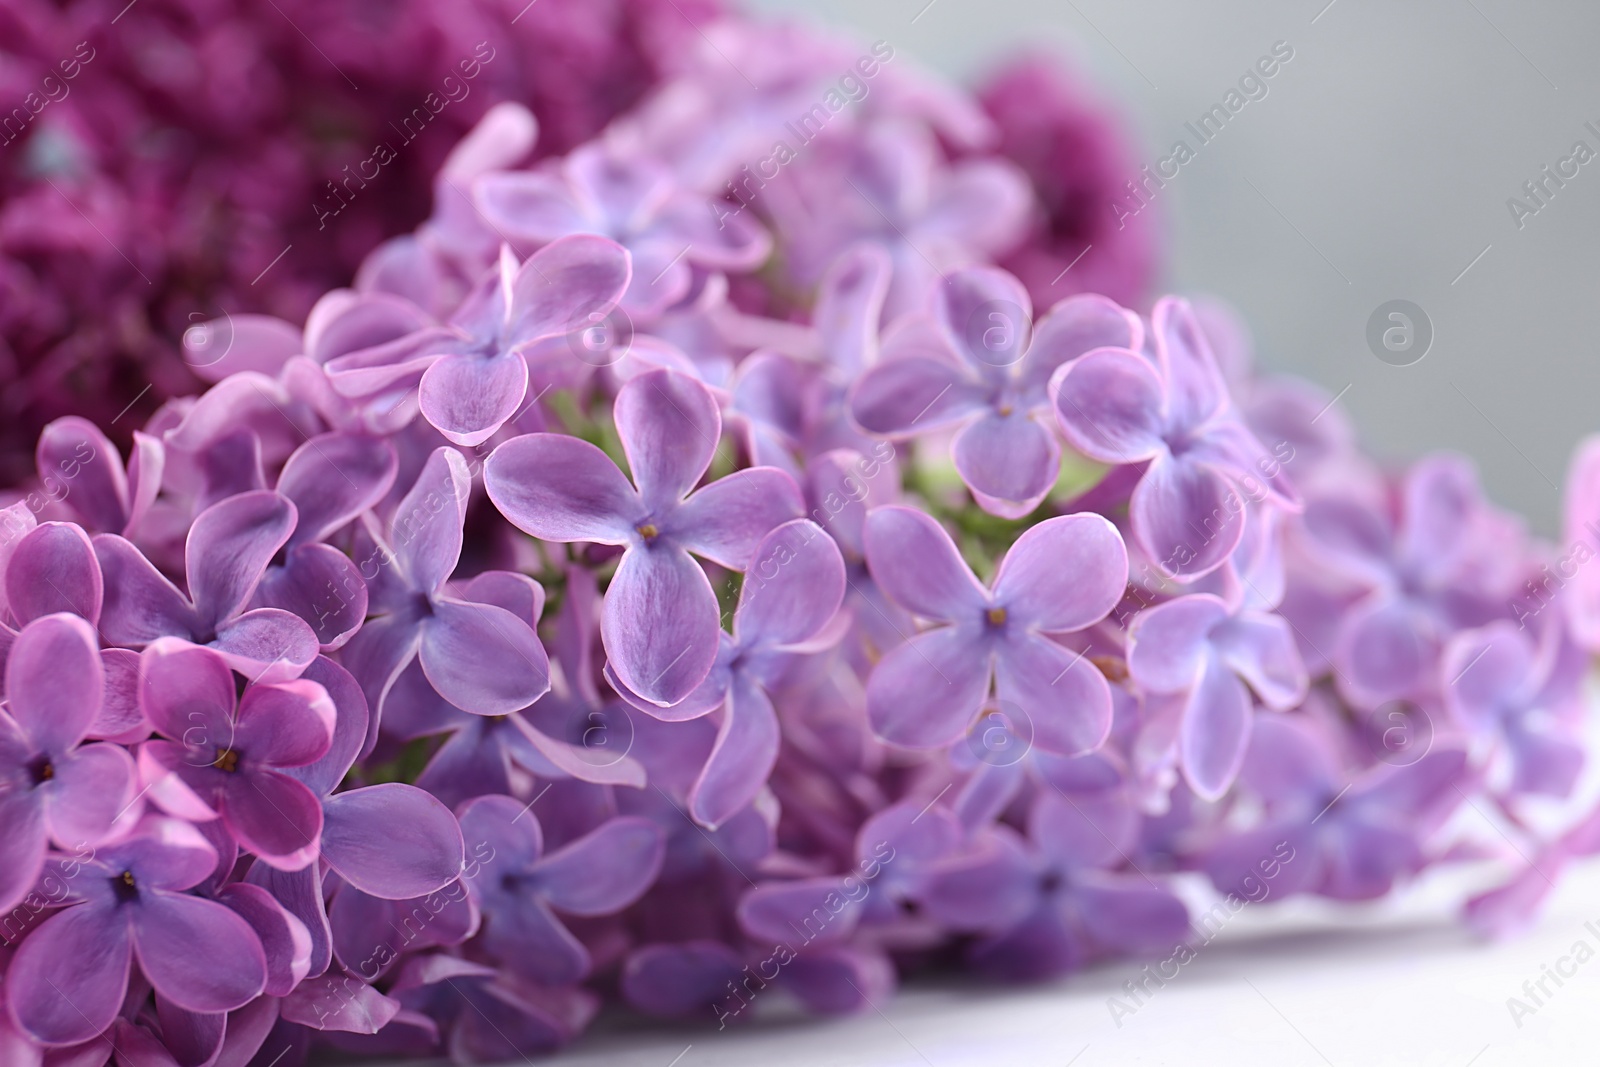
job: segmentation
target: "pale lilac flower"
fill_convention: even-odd
[[[548,657],[529,623],[496,603],[480,603],[450,595],[446,585],[461,558],[463,527],[471,480],[465,461],[456,449],[442,446],[433,452],[391,520],[386,541],[373,543],[364,565],[376,577],[369,583],[371,618],[347,647],[345,661],[364,687],[375,721],[380,721],[387,694],[406,666],[417,658],[430,684],[454,706],[481,716],[506,714],[528,706],[549,688]]]
[[[1234,779],[1244,758],[1252,719],[1251,689],[1268,706],[1279,711],[1296,707],[1305,697],[1309,682],[1288,624],[1279,616],[1257,611],[1231,611],[1223,601],[1206,593],[1176,598],[1145,610],[1134,619],[1128,633],[1127,664],[1132,677],[1156,706],[1146,710],[1153,717],[1177,717],[1176,738],[1182,768],[1192,788],[1205,799],[1219,798]]]
[[[990,588],[979,584],[946,532],[932,518],[905,506],[888,506],[870,512],[866,527],[867,564],[883,592],[905,609],[938,624],[890,651],[873,670],[867,687],[867,711],[874,730],[887,742],[914,748],[942,748],[962,738],[992,694],[1031,717],[1036,744],[1049,751],[1070,754],[1092,751],[1104,741],[1111,727],[1111,697],[1103,674],[1048,635],[1076,633],[1103,619],[1120,600],[1127,580],[1127,553],[1114,527],[1099,515],[1083,514],[1050,518],[1025,532],[1001,560]]]
[[[763,228],[750,216],[735,216],[721,222],[706,196],[680,188],[670,170],[654,160],[623,154],[602,142],[593,142],[568,155],[556,169],[489,173],[474,182],[474,198],[488,225],[520,245],[538,247],[572,234],[596,234],[615,241],[628,250],[633,277],[620,305],[641,327],[690,292],[692,268],[743,272],[759,267],[773,247]],[[600,309],[590,322],[599,322],[605,311]]]
[[[843,560],[835,543],[819,526],[807,520],[795,520],[773,528],[755,547],[734,616],[732,634],[722,636],[717,660],[706,680],[680,704],[654,713],[670,722],[721,710],[717,740],[688,797],[690,813],[706,827],[717,828],[749,804],[769,778],[780,747],[780,726],[768,690],[779,687],[797,655],[820,651],[843,635],[839,627],[831,627],[843,600],[846,579]]]
[[[1138,349],[1144,332],[1136,316],[1102,297],[1082,295],[1059,304],[1034,327],[1031,298],[1013,276],[993,268],[968,268],[946,275],[934,290],[932,320],[920,329],[899,331],[885,344],[883,360],[859,377],[850,396],[850,413],[867,432],[900,439],[959,426],[952,445],[953,460],[967,486],[984,509],[1007,518],[1020,518],[1037,507],[1057,481],[1060,448],[1050,424],[1046,386],[1055,371],[1093,349],[1111,347]]]
[[[615,421],[634,480],[633,485],[600,449],[581,440],[556,434],[529,434],[500,445],[485,464],[485,486],[496,507],[516,527],[547,542],[586,541],[626,547],[607,593],[601,625],[605,650],[622,685],[648,702],[665,708],[685,698],[711,672],[720,631],[715,593],[693,553],[736,571],[747,567],[758,540],[780,522],[800,516],[803,508],[797,485],[782,471],[761,467],[736,472],[695,491],[695,487],[711,464],[721,432],[721,419],[710,393],[695,380],[667,371],[655,371],[630,380],[617,395]]]
[[[185,541],[187,595],[161,574],[132,543],[114,534],[98,534],[93,542],[105,579],[106,598],[99,628],[107,643],[139,648],[167,635],[215,649],[231,667],[257,681],[273,682],[296,678],[317,654],[317,637],[308,624],[291,613],[277,608],[247,608],[270,561],[288,540],[296,524],[296,507],[285,498],[268,491],[254,491],[227,498],[197,515]]]
[[[1256,505],[1299,506],[1287,479],[1266,461],[1265,449],[1233,412],[1217,366],[1186,302],[1166,297],[1153,310],[1150,333],[1155,358],[1127,349],[1098,350],[1058,369],[1049,384],[1050,399],[1067,442],[1088,457],[1110,464],[1149,463],[1133,492],[1130,509],[1134,534],[1153,563],[1167,576],[1188,581],[1220,567],[1243,536],[1248,494],[1257,497]]]
[[[1486,626],[1457,633],[1445,645],[1440,658],[1444,703],[1461,725],[1474,734],[1502,741],[1509,751],[1513,771],[1512,790],[1518,793],[1569,796],[1587,759],[1578,736],[1584,705],[1580,680],[1587,666],[1556,623],[1543,626],[1532,636],[1508,620],[1498,620]]]
[[[585,977],[590,967],[590,954],[562,924],[555,912],[578,916],[611,914],[639,898],[654,880],[663,860],[663,836],[653,823],[640,818],[620,817],[556,851],[545,854],[539,819],[523,803],[507,795],[470,800],[459,813],[465,834],[492,847],[495,862],[487,877],[471,880],[467,885],[486,918],[486,948],[506,966],[532,981],[550,985],[568,985]]]

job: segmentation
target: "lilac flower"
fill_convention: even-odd
[[[1477,480],[1471,465],[1458,457],[1439,455],[1420,460],[1408,473],[1399,494],[1397,519],[1343,496],[1312,499],[1299,526],[1310,562],[1355,591],[1354,603],[1340,614],[1330,650],[1341,695],[1357,707],[1372,710],[1393,699],[1430,699],[1439,683],[1438,666],[1443,643],[1458,627],[1487,624],[1515,594],[1513,586],[1491,601],[1493,586],[1478,579],[1483,556],[1501,553]]]
[[[1135,872],[1122,872],[1137,835],[1137,815],[1118,804],[1098,805],[1057,792],[1041,793],[1029,812],[1027,841],[1003,825],[989,832],[989,847],[965,862],[950,864],[928,889],[927,906],[947,925],[984,935],[968,950],[971,963],[982,971],[1009,980],[1035,980],[1068,972],[1111,954],[1166,952],[1189,936],[1188,910],[1176,895]]]
[[[334,706],[321,686],[306,680],[248,686],[237,698],[233,673],[222,655],[169,637],[152,643],[142,655],[140,702],[144,715],[166,739],[147,742],[139,750],[153,800],[169,813],[200,821],[220,816],[229,833],[264,862],[285,870],[298,870],[315,861],[322,829],[322,810],[318,797],[304,784],[280,773],[280,768],[308,765],[325,755],[331,743],[335,719]]]
[[[512,970],[532,981],[559,986],[583,979],[590,967],[589,953],[558,920],[555,911],[579,916],[612,914],[636,900],[656,877],[662,862],[663,837],[648,820],[625,816],[608,822],[590,834],[546,856],[539,821],[525,805],[508,796],[492,796],[469,801],[459,813],[465,835],[488,843],[495,857],[487,877],[470,880],[468,888],[486,916],[487,949]]]
[[[1067,442],[1091,459],[1114,464],[1149,463],[1132,494],[1130,510],[1134,535],[1153,563],[1167,576],[1187,581],[1220,567],[1243,536],[1246,493],[1277,506],[1296,507],[1296,497],[1261,445],[1230,409],[1226,390],[1212,356],[1186,302],[1167,297],[1156,305],[1151,321],[1154,361],[1132,350],[1099,350],[1058,369],[1049,384],[1050,399]]]
[[[1447,642],[1440,659],[1445,705],[1470,732],[1505,741],[1514,771],[1511,787],[1515,792],[1563,797],[1571,793],[1585,762],[1585,752],[1576,735],[1582,715],[1581,677],[1587,666],[1567,641],[1560,625],[1543,626],[1538,645],[1508,620],[1498,620],[1482,628],[1459,632]]]
[[[356,632],[367,614],[368,590],[358,567],[341,551],[323,542],[389,493],[396,474],[397,460],[393,446],[383,439],[363,434],[333,432],[308,439],[286,462],[277,480],[276,492],[295,504],[296,526],[278,555],[265,571],[254,595],[254,604],[291,611],[312,626],[323,651],[340,647]]]
[[[129,984],[130,962],[136,958],[143,975],[162,997],[189,1011],[211,1013],[231,1011],[261,994],[267,978],[263,949],[247,921],[222,904],[182,892],[211,874],[217,853],[188,823],[153,817],[123,843],[99,848],[91,860],[51,860],[53,873],[68,886],[68,907],[45,920],[19,947],[9,969],[7,985],[11,1012],[24,1031],[43,1044],[57,1046],[87,1041],[109,1028],[121,1006]]]
[[[1111,724],[1111,697],[1103,674],[1047,635],[1076,633],[1105,617],[1121,598],[1127,576],[1126,551],[1114,527],[1099,515],[1083,514],[1050,518],[1025,532],[1000,562],[990,589],[980,585],[943,529],[930,518],[905,506],[874,509],[866,521],[867,564],[884,593],[910,612],[939,623],[889,652],[874,669],[867,686],[867,711],[874,730],[889,743],[917,748],[941,748],[962,738],[991,694],[1016,706],[1031,718],[1038,746],[1068,755],[1093,750],[1105,740]]]
[[[982,508],[1007,518],[1020,518],[1038,506],[1056,482],[1060,450],[1049,423],[1045,388],[1055,371],[1092,349],[1107,347],[1138,349],[1144,332],[1136,316],[1102,297],[1082,296],[1063,301],[1033,328],[1031,298],[1013,276],[993,268],[966,268],[947,275],[934,290],[932,328],[899,332],[885,345],[884,360],[858,378],[850,398],[851,415],[867,432],[900,438],[960,426],[951,448],[956,468]]]
[[[987,156],[945,164],[931,131],[912,122],[888,121],[871,123],[856,136],[826,151],[812,152],[793,166],[789,195],[773,199],[773,219],[788,273],[802,286],[814,285],[837,256],[860,241],[883,247],[895,267],[883,314],[890,321],[917,306],[940,273],[1011,249],[1022,236],[1032,206],[1031,191],[1024,175],[1008,161]],[[741,200],[752,195],[747,186],[735,189]]]
[[[345,662],[362,683],[375,719],[380,719],[388,693],[406,666],[416,658],[434,690],[457,707],[479,715],[503,715],[528,706],[549,688],[548,658],[529,622],[493,603],[479,603],[449,595],[445,585],[459,562],[463,540],[462,528],[471,481],[465,462],[457,450],[443,446],[432,453],[390,522],[387,543],[377,542],[367,560],[377,576],[370,586],[371,618],[346,648]]]
[[[598,999],[583,989],[541,986],[528,982],[509,972],[438,953],[411,959],[394,986],[394,993],[420,1020],[436,1020],[440,1043],[457,1062],[493,1064],[553,1051],[569,1041],[586,1026],[598,1008]],[[361,1051],[385,1051],[391,1054],[409,1054],[422,1050],[413,1037],[399,1046],[386,1049],[366,1045]]]
[[[616,396],[615,421],[634,480],[632,485],[601,450],[581,440],[554,434],[530,434],[500,445],[485,464],[485,485],[498,510],[517,528],[546,541],[583,541],[626,546],[605,598],[601,633],[611,666],[624,686],[650,703],[667,708],[684,698],[709,675],[718,647],[718,611],[714,590],[691,552],[736,571],[746,568],[759,538],[778,524],[803,512],[798,486],[782,471],[757,467],[732,474],[692,492],[711,463],[721,431],[721,419],[710,393],[693,379],[667,371],[654,371],[629,381]]]
[[[627,253],[612,241],[592,236],[572,236],[549,244],[520,265],[509,250],[502,250],[497,270],[485,278],[451,319],[452,336],[422,350],[419,361],[427,365],[418,385],[421,413],[448,439],[461,445],[476,445],[492,436],[523,404],[529,373],[520,349],[543,338],[572,332],[607,314],[628,287],[631,270]]]
[[[1411,765],[1380,764],[1346,781],[1327,746],[1307,722],[1294,716],[1258,715],[1240,780],[1267,805],[1267,816],[1259,827],[1223,838],[1206,853],[1203,868],[1220,891],[1248,890],[1247,878],[1259,877],[1261,863],[1273,856],[1285,862],[1271,885],[1274,897],[1309,891],[1345,901],[1372,899],[1387,893],[1397,880],[1414,874],[1425,863],[1424,841],[1466,797],[1462,790],[1469,782],[1466,754],[1460,747],[1437,745]]]
[[[599,140],[577,150],[563,160],[558,169],[491,173],[476,180],[473,194],[487,224],[522,245],[542,246],[569,234],[599,234],[627,248],[634,273],[621,307],[643,325],[689,292],[692,266],[708,270],[747,271],[758,267],[769,255],[772,243],[759,224],[741,215],[719,222],[710,200],[678,187],[671,171],[657,162],[636,156],[628,158]]]
[[[1253,705],[1245,683],[1271,708],[1282,711],[1300,705],[1310,684],[1288,624],[1279,616],[1255,611],[1231,612],[1224,602],[1208,593],[1181,597],[1142,611],[1129,627],[1127,656],[1128,670],[1140,687],[1176,712],[1179,759],[1190,784],[1203,799],[1219,798],[1237,775],[1248,744]]]
[[[0,712],[0,910],[9,910],[25,896],[39,878],[51,840],[61,849],[79,850],[100,844],[134,802],[134,764],[122,747],[105,743],[82,743],[100,707],[103,675],[93,628],[82,619],[66,614],[53,614],[34,620],[18,634],[5,665],[6,712]]]
[[[247,608],[271,559],[287,541],[296,524],[296,506],[276,493],[256,491],[235,495],[212,506],[196,517],[185,541],[187,596],[163,576],[132,543],[114,534],[98,534],[93,542],[105,579],[106,598],[100,628],[108,643],[141,648],[166,635],[214,648],[229,666],[257,681],[274,682],[296,678],[317,654],[317,638],[307,622],[279,608]]]
[[[61,498],[89,529],[131,537],[160,491],[165,455],[159,440],[138,431],[134,435],[134,448],[126,469],[115,446],[96,426],[82,418],[70,416],[51,422],[41,430],[35,455],[39,478],[46,492],[53,492],[52,485],[61,485]]]
[[[689,810],[702,825],[715,829],[749,804],[768,779],[778,755],[781,729],[768,690],[777,687],[798,653],[816,652],[837,640],[841,631],[828,625],[836,617],[845,592],[845,569],[839,549],[822,529],[808,520],[795,520],[776,527],[756,545],[734,617],[732,636],[722,636],[717,660],[706,680],[678,706],[654,712],[669,722],[722,710],[717,740],[689,795]]]

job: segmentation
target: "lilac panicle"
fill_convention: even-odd
[[[0,515],[0,1060],[35,1066],[105,1062],[298,1066],[332,1056],[427,1056],[490,1064],[548,1053],[580,1035],[607,1002],[719,1029],[766,1014],[775,989],[816,1015],[868,1011],[930,962],[1014,982],[1194,945],[1187,903],[1208,884],[1222,901],[1374,900],[1437,866],[1504,861],[1506,877],[1465,903],[1472,927],[1500,935],[1530,921],[1559,871],[1600,850],[1596,813],[1577,809],[1589,769],[1583,677],[1599,642],[1600,449],[1585,444],[1570,471],[1564,545],[1547,544],[1486,498],[1468,461],[1441,453],[1396,470],[1374,460],[1319,386],[1258,372],[1243,324],[1216,303],[1145,299],[1151,219],[1083,208],[1120,184],[1126,161],[1100,111],[1034,62],[1007,72],[978,101],[922,72],[892,48],[731,17],[695,26],[704,5],[543,0],[513,26],[474,0],[441,19],[429,0],[409,0],[388,24],[386,61],[350,32],[325,35],[375,98],[430,71],[442,46],[493,37],[497,51],[438,121],[457,135],[369,182],[329,227],[374,215],[360,235],[284,229],[295,248],[257,304],[214,312],[180,341],[194,372],[154,382],[159,404],[92,419],[55,405]],[[30,135],[26,150],[134,246],[163,293],[174,262],[168,243],[132,239],[174,216],[117,196],[123,134],[77,108],[87,80]],[[191,4],[205,76],[175,96],[103,34],[108,115],[206,117],[235,60],[254,70],[253,15]],[[22,352],[27,388],[79,363],[101,319],[65,318]],[[36,189],[0,210],[0,293],[13,291],[15,213],[49,237],[87,241]],[[61,15],[0,13],[0,52],[45,48]],[[299,174],[298,148],[267,166],[255,145],[239,159],[256,197]],[[122,23],[147,46],[166,0],[142,0]],[[302,43],[277,26],[268,52],[298,77]],[[117,296],[93,260],[73,301]],[[180,325],[161,328],[138,351],[178,350]],[[1468,805],[1499,816],[1505,836],[1457,815]],[[289,5],[320,30],[347,17]]]

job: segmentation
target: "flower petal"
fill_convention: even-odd
[[[398,464],[394,446],[384,438],[348,431],[336,431],[310,438],[287,459],[277,481],[277,492],[293,501],[299,518],[291,543],[296,545],[326,538],[381,499],[393,484]]]
[[[56,497],[55,485],[65,486],[58,498],[70,499],[70,506],[91,530],[104,533],[121,533],[128,520],[129,489],[122,462],[115,445],[89,420],[76,416],[68,416],[51,421],[40,433],[35,456],[37,470],[44,490]]]
[[[33,888],[42,870],[49,836],[44,814],[44,799],[32,791],[16,791],[0,796],[0,822],[6,829],[0,836],[0,910],[8,911],[23,900]],[[0,730],[15,729],[7,723],[0,721]]]
[[[559,238],[532,255],[522,265],[513,280],[508,318],[508,339],[514,344],[523,344],[546,337],[557,336],[600,322],[626,292],[632,273],[628,252],[613,240],[592,234],[578,234]]]
[[[307,926],[282,905],[267,889],[250,883],[235,882],[218,891],[217,899],[236,913],[250,925],[262,946],[267,967],[267,978],[264,991],[270,997],[284,997],[310,972],[312,941]]]
[[[948,361],[919,354],[908,354],[885,360],[867,369],[856,381],[848,395],[849,414],[862,429],[871,434],[898,438],[912,436],[944,428],[978,413],[987,406],[982,388],[970,380],[967,372]]]
[[[428,895],[442,888],[461,874],[465,851],[460,828],[447,808],[425,791],[399,783],[387,783],[342,792],[325,799],[321,857],[343,878],[363,891],[385,899],[404,899]]]
[[[296,509],[288,499],[269,491],[252,491],[231,497],[199,513],[190,529],[185,546],[187,582],[202,626],[209,628],[236,614],[248,601],[273,555],[286,543],[296,524]]]
[[[1290,625],[1280,616],[1259,612],[1243,612],[1213,631],[1212,643],[1227,666],[1247,682],[1264,704],[1276,710],[1288,710],[1297,706],[1305,699],[1309,685],[1308,673],[1302,661]]]
[[[47,522],[37,526],[22,537],[15,546],[4,571],[6,600],[19,627],[50,613],[68,612],[81,616],[93,624],[99,621],[104,593],[102,576],[92,543],[81,527],[71,523]]]
[[[1153,562],[1165,575],[1188,580],[1209,573],[1227,561],[1243,535],[1245,502],[1226,480],[1208,467],[1179,458],[1160,458],[1152,462],[1132,494],[1130,509],[1134,533]]]
[[[1007,702],[1021,709],[1031,721],[1032,743],[1043,751],[1071,757],[1098,749],[1110,733],[1113,711],[1109,686],[1103,674],[1082,654],[1074,652],[1046,638],[1029,634],[1012,634],[999,644],[995,667],[996,692],[1002,713],[1008,711]]]
[[[476,354],[456,354],[447,356],[432,364],[423,375],[419,387],[419,402],[423,416],[449,440],[458,445],[474,446],[486,440],[518,412],[526,395],[529,375],[526,361],[515,351],[486,358]]]
[[[689,695],[708,675],[718,653],[719,611],[715,593],[699,564],[675,546],[632,549],[625,553],[606,594],[601,625],[602,639],[611,667],[629,690],[655,705],[671,706]]]
[[[1184,709],[1179,738],[1180,757],[1185,777],[1198,795],[1207,800],[1219,799],[1236,778],[1243,763],[1249,741],[1251,721],[1251,701],[1244,686],[1218,657],[1209,656]]]
[[[1148,360],[1134,352],[1117,349],[1097,349],[1058,369],[1048,383],[1048,393],[1059,425],[1069,444],[1084,455],[1102,462],[1119,464],[1138,462],[1154,457],[1163,449],[1165,386]]]
[[[1170,425],[1181,431],[1200,426],[1220,411],[1227,400],[1227,391],[1214,357],[1187,301],[1173,296],[1159,300],[1151,313],[1151,335],[1167,384],[1167,407]]]
[[[100,625],[101,633],[108,644],[140,647],[162,636],[192,637],[200,627],[193,608],[183,593],[160,573],[133,544],[118,535],[100,534],[93,541],[104,579],[105,598]]]
[[[126,750],[116,744],[98,743],[85,745],[53,762],[54,775],[46,801],[46,815],[53,837],[62,848],[73,848],[98,844],[110,834],[117,819],[134,799],[136,766]]]
[[[988,692],[990,676],[989,653],[976,642],[973,632],[959,627],[947,627],[920,634],[889,652],[876,664],[869,679],[866,694],[868,716],[875,735],[891,744],[918,749],[944,747],[959,740],[973,723]]]
[[[689,794],[689,809],[695,820],[713,830],[726,822],[754,800],[766,783],[776,763],[780,745],[779,723],[771,702],[764,691],[741,673],[736,678],[722,712],[723,718],[714,747]]]
[[[390,544],[416,591],[432,593],[441,587],[455,569],[461,553],[462,531],[471,484],[471,475],[462,456],[456,449],[442,446],[432,452],[413,486],[400,503],[390,523]]]
[[[847,585],[843,557],[832,538],[810,520],[795,520],[774,528],[756,547],[741,590],[734,627],[743,645],[785,646],[803,643],[818,633],[838,612]]]
[[[1005,518],[1020,519],[1036,508],[1053,487],[1059,472],[1060,447],[1053,434],[1029,413],[1018,410],[1005,415],[990,413],[959,429],[952,444],[952,456],[958,472],[985,511]]]
[[[1026,290],[1014,276],[995,267],[968,267],[953,271],[943,277],[934,291],[933,310],[954,350],[973,367],[989,373],[999,368],[1013,367],[1021,362],[1029,347],[1032,333],[1032,302]]]
[[[82,740],[95,719],[104,695],[104,681],[97,637],[92,626],[77,615],[55,613],[28,624],[15,638],[5,665],[5,695],[13,718],[43,752],[61,756]]]
[[[1047,519],[1024,532],[1006,553],[994,578],[994,600],[1020,623],[1047,633],[1079,631],[1104,618],[1121,600],[1128,580],[1127,552],[1120,534],[1108,520],[1091,512]]]
[[[979,584],[946,531],[935,520],[915,508],[893,505],[874,509],[867,517],[865,538],[867,561],[874,580],[888,597],[915,614],[934,619],[951,621],[977,615],[989,605],[989,593]]]
[[[230,667],[254,681],[270,683],[296,678],[317,657],[319,647],[316,635],[307,622],[297,616],[277,608],[257,608],[236,616],[218,629],[215,641],[209,646],[222,655]]]
[[[1033,339],[1021,369],[1021,382],[1025,390],[1044,390],[1057,368],[1095,349],[1110,348],[1138,352],[1143,344],[1143,326],[1136,314],[1104,296],[1084,293],[1071,296],[1058,303],[1036,324]]]
[[[534,869],[536,891],[557,910],[574,915],[594,916],[611,914],[626,907],[643,895],[659,874],[665,850],[665,836],[653,821],[639,817],[614,818],[577,840],[545,856]]]
[[[128,985],[131,944],[127,922],[109,904],[93,903],[71,907],[49,918],[22,941],[9,965],[6,985],[13,1017],[25,1033],[48,1045],[65,1046],[90,1040],[110,1027],[122,1005]]]
[[[243,1005],[263,992],[267,975],[265,953],[257,937],[247,921],[220,903],[198,897],[155,890],[142,895],[132,926],[134,949],[144,975],[161,995],[179,1007],[202,1013],[230,1011]]]
[[[423,671],[437,691],[458,708],[480,715],[503,715],[527,707],[549,690],[549,663],[544,649],[530,625],[502,607],[440,598],[433,604],[433,614],[424,621],[419,655]]]
[[[673,514],[663,529],[686,549],[731,569],[743,570],[750,566],[757,542],[776,527],[803,514],[805,506],[799,488],[787,473],[771,467],[753,467],[727,475],[692,494]]]
[[[558,434],[528,434],[506,442],[493,451],[484,465],[485,488],[496,507],[514,526],[543,541],[591,541],[607,544],[625,544],[634,537],[634,526],[645,518],[645,507],[627,479],[604,452],[588,442]]]
[[[316,861],[323,823],[322,803],[303,783],[272,771],[258,770],[238,773],[228,785],[221,814],[228,828],[243,847],[256,854],[260,861],[283,870],[297,870]]]
[[[1170,693],[1185,691],[1196,684],[1210,654],[1210,634],[1228,620],[1228,608],[1221,599],[1209,593],[1180,597],[1141,611],[1130,625],[1127,657],[1130,673],[1140,686],[1151,692]]]
[[[295,767],[310,764],[327,753],[335,729],[336,713],[333,702],[323,687],[313,682],[301,679],[277,684],[255,684],[246,688],[239,702],[233,743],[248,754],[252,763],[277,767]]]
[[[721,434],[721,420],[715,400],[707,388],[694,379],[672,371],[658,369],[631,379],[619,390],[614,407],[615,424],[635,482],[648,510],[658,511],[685,498],[708,469]]]
[[[302,543],[289,548],[283,567],[270,567],[257,587],[254,603],[291,612],[310,626],[321,648],[330,651],[342,646],[360,627],[367,614],[369,603],[368,589],[356,565],[349,557],[332,546],[318,543]]]

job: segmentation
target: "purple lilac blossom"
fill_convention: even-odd
[[[981,106],[883,47],[743,21],[608,24],[654,5],[545,2],[527,18],[586,43],[484,116],[455,149],[429,157],[433,213],[412,232],[311,238],[280,268],[311,289],[188,339],[191,357],[228,338],[227,357],[194,369],[205,390],[117,419],[58,417],[39,434],[30,481],[0,513],[0,1059],[33,1067],[107,1063],[298,1067],[334,1056],[443,1056],[463,1065],[538,1056],[575,1039],[608,1002],[716,1029],[768,1015],[772,989],[817,1015],[868,1011],[927,966],[956,961],[1000,980],[1032,980],[1187,945],[1198,871],[1222,899],[1379,898],[1437,866],[1488,863],[1505,875],[1465,904],[1471,926],[1500,935],[1528,922],[1559,871],[1600,848],[1584,791],[1586,659],[1599,645],[1592,574],[1600,462],[1586,445],[1571,471],[1565,546],[1548,545],[1486,499],[1467,461],[1437,454],[1398,470],[1373,460],[1319,386],[1258,373],[1243,326],[1221,309],[1168,298],[1141,314],[1148,219],[1085,218],[1081,199],[1118,169],[1106,133],[1033,67],[1000,80]],[[549,107],[547,77],[589,56],[652,56],[619,96]],[[814,106],[829,116],[820,134],[766,169],[775,129]],[[357,268],[349,279],[301,272],[314,257]],[[1470,801],[1504,828],[1451,818]],[[467,17],[439,40],[477,39]],[[747,83],[720,53],[751,57]]]

